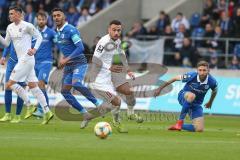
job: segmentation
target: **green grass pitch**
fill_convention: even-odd
[[[34,118],[35,117],[23,121],[19,124],[0,123],[0,160],[158,160],[194,160],[240,160],[240,117],[214,116],[206,116],[205,123],[205,132],[201,133],[179,132],[173,132],[167,131],[167,127],[175,122],[173,120],[157,121],[149,121],[139,124],[125,120],[123,121],[125,125],[129,130],[129,134],[119,134],[113,127],[113,134],[104,141],[94,136],[93,128],[97,121],[110,121],[111,117],[107,116],[106,118],[98,118],[91,123],[87,129],[79,130],[80,122],[70,122],[62,121],[55,117],[53,121],[51,121],[49,125],[43,126],[40,125],[41,120]],[[3,116],[4,108],[0,106],[0,116]]]

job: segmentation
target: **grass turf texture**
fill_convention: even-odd
[[[139,160],[154,160],[158,159],[177,160],[184,160],[188,159],[201,160],[205,159],[210,160],[239,160],[240,154],[240,117],[212,116],[206,116],[205,125],[206,129],[204,133],[176,132],[167,131],[167,127],[175,122],[172,120],[158,121],[160,120],[145,122],[141,124],[124,120],[124,124],[129,130],[129,134],[119,134],[113,127],[113,134],[104,141],[94,136],[93,129],[94,125],[99,121],[110,121],[112,117],[108,116],[104,118],[99,118],[90,123],[87,129],[79,130],[80,122],[70,122],[62,121],[55,117],[53,121],[51,121],[49,125],[43,126],[40,125],[41,120],[34,118],[35,117],[23,121],[19,124],[0,123],[0,159],[3,160],[7,159],[12,160],[66,160],[70,159],[95,160],[130,160],[134,159]],[[0,115],[4,115],[4,108],[0,106]]]

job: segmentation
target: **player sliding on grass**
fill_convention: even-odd
[[[53,117],[53,113],[50,111],[43,93],[39,88],[37,83],[38,81],[34,69],[35,61],[33,56],[36,52],[40,45],[42,41],[42,36],[33,25],[29,23],[22,20],[22,14],[23,12],[21,8],[17,7],[11,7],[9,10],[9,18],[12,23],[7,26],[6,35],[5,39],[0,35],[0,43],[4,45],[5,47],[9,46],[11,41],[12,42],[17,54],[18,61],[12,72],[9,80],[6,84],[6,89],[11,89],[19,95],[24,101],[27,107],[27,113],[25,117],[26,118],[31,116],[35,109],[34,107],[30,107],[31,103],[26,91],[16,82],[22,82],[27,81],[31,92],[36,97],[42,108],[44,113],[44,119],[42,124],[47,124]],[[31,46],[32,42],[32,38],[36,38],[36,43],[33,48]]]
[[[200,61],[197,65],[197,72],[189,72],[183,75],[174,77],[163,85],[159,87],[155,93],[155,96],[158,96],[165,87],[171,84],[176,81],[181,81],[186,83],[183,89],[179,92],[178,97],[179,104],[183,107],[182,108],[179,119],[176,124],[170,127],[169,130],[185,130],[194,132],[196,131],[201,133],[204,129],[204,123],[202,103],[207,92],[210,88],[212,90],[210,99],[209,100],[205,105],[205,109],[206,108],[210,109],[217,93],[217,83],[214,77],[209,74],[209,64],[205,61]],[[189,113],[190,117],[192,121],[192,124],[184,124],[184,120],[187,113]]]

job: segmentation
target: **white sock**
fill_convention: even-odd
[[[31,105],[30,100],[25,89],[21,86],[18,84],[17,83],[13,84],[10,88],[21,98],[22,98],[25,103],[26,106],[29,107]]]
[[[114,106],[112,105],[114,109],[113,108],[111,112],[113,117],[116,122],[120,122],[120,106]]]
[[[132,109],[128,109],[127,112],[128,117],[129,116],[133,114],[134,114],[134,110]]]
[[[129,116],[135,113],[134,112],[134,111],[132,106],[128,106],[127,115]]]
[[[44,113],[46,113],[50,111],[46,101],[46,99],[43,93],[40,89],[39,87],[35,87],[35,88],[30,89],[32,93],[35,97],[35,99],[36,97],[38,101],[43,110]]]
[[[113,108],[111,112],[113,115],[119,114],[120,112],[120,107],[118,106],[113,106]]]

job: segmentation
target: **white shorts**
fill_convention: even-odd
[[[16,82],[38,82],[38,80],[36,76],[34,68],[35,62],[34,60],[30,59],[26,60],[22,59],[19,59],[18,62],[14,68],[10,76],[10,80],[12,80]]]
[[[89,85],[91,89],[95,89],[96,90],[108,92],[115,96],[117,95],[117,94],[114,87],[112,83],[107,83],[103,84],[97,83],[90,83],[90,85]]]
[[[116,73],[112,72],[111,75],[111,79],[115,88],[117,88],[122,85],[126,83],[128,83],[128,82],[126,78],[126,73]]]
[[[97,99],[101,99],[102,101],[108,103],[109,105],[116,96],[111,93],[107,91],[98,90],[94,89],[91,88],[91,92]]]

